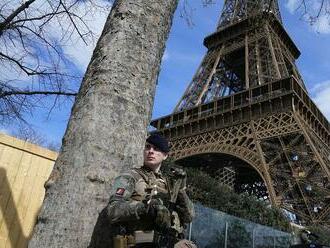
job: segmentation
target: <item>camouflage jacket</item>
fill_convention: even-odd
[[[160,173],[155,173],[147,167],[142,167],[140,168],[135,168],[126,173],[122,174],[114,180],[112,191],[109,203],[107,207],[107,214],[111,224],[120,224],[132,231],[139,230],[153,230],[153,220],[147,217],[141,218],[136,212],[136,204],[139,202],[145,202],[152,193],[153,189],[162,198],[166,198],[168,195],[168,184],[169,180]],[[194,215],[194,209],[192,203],[184,190],[181,190],[178,195],[173,213],[174,219],[174,223],[173,228],[177,230],[179,233],[183,231],[183,228],[186,224],[191,222]],[[161,199],[165,202],[167,199]]]

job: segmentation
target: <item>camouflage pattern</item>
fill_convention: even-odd
[[[127,232],[130,232],[138,230],[153,230],[154,228],[153,220],[149,218],[139,216],[138,209],[138,205],[142,203],[146,203],[150,198],[156,196],[161,198],[165,204],[168,199],[168,179],[164,177],[161,173],[155,173],[147,167],[142,167],[140,168],[135,168],[128,172],[121,175],[115,179],[113,186],[109,203],[107,207],[107,213],[110,223],[125,226]],[[194,213],[193,205],[186,193],[185,190],[180,190],[177,199],[176,206],[173,213],[174,219],[172,227],[180,233],[183,231],[183,226],[192,220]]]

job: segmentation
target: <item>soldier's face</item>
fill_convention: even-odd
[[[161,151],[155,146],[154,145],[147,142],[146,143],[144,151],[144,165],[148,166],[150,169],[155,170],[161,165],[162,161],[163,161],[167,158],[167,154]]]

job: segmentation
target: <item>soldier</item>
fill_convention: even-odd
[[[185,190],[185,173],[182,171],[173,171],[174,175],[174,179],[164,177],[160,171],[162,163],[168,156],[169,148],[168,141],[163,137],[153,133],[146,141],[144,152],[144,165],[140,168],[135,168],[126,173],[122,174],[115,179],[109,203],[106,209],[107,215],[111,224],[117,227],[117,235],[114,239],[114,247],[136,247],[143,248],[147,247],[160,248],[182,248],[197,247],[191,242],[183,239],[183,232],[185,225],[191,222],[194,214],[193,204],[188,197]],[[180,179],[179,187],[174,187],[177,179]]]

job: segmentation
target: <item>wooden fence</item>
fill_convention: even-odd
[[[27,247],[27,243],[31,236],[36,219],[45,195],[44,184],[51,172],[58,153],[51,151],[21,140],[2,134],[0,134],[0,248],[23,248]]]

